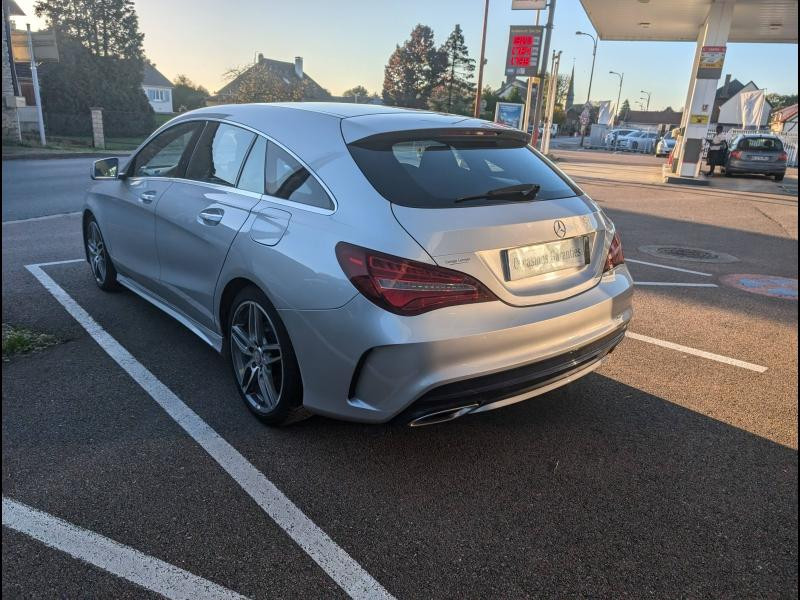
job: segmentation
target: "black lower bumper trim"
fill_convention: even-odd
[[[595,341],[562,354],[540,361],[508,370],[446,384],[428,391],[394,419],[400,422],[409,422],[427,414],[469,404],[485,405],[523,394],[568,376],[597,361],[613,350],[624,339],[625,329],[621,328]]]

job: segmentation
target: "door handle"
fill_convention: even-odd
[[[199,213],[198,218],[198,222],[205,225],[216,225],[220,223],[223,217],[224,213],[223,209],[215,208],[208,208]]]
[[[143,203],[148,204],[152,203],[158,193],[154,190],[143,191],[139,196],[139,200]]]

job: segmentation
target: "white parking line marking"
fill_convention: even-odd
[[[197,598],[226,600],[243,599],[241,595],[182,569],[93,532],[79,527],[51,515],[10,499],[2,497],[2,525],[42,542],[47,546],[61,551],[119,577],[174,600],[193,600]]]
[[[218,434],[106,331],[62,288],[37,264],[25,266],[111,358],[139,384],[256,502],[350,597],[357,599],[394,598],[385,589],[243,456]]]
[[[82,262],[86,262],[86,258],[79,258],[77,259],[73,259],[63,260],[48,262],[38,263],[34,266],[40,267],[66,264]]]
[[[698,275],[708,277],[714,276],[712,274],[696,271],[681,268],[665,265],[645,261],[633,259],[626,257],[625,262],[635,263],[664,269],[672,270],[685,273]]]
[[[64,217],[74,216],[82,214],[79,210],[76,212],[62,213],[24,219],[5,221],[2,224],[4,225],[15,224],[48,220]]]
[[[715,288],[719,286],[717,284],[703,283],[675,282],[663,282],[641,281],[634,280],[634,284],[638,286],[651,286],[674,287],[698,287]]]
[[[767,367],[762,366],[732,358],[717,354],[685,346],[671,342],[627,331],[626,337],[636,340],[656,345],[688,354],[753,371],[763,373],[767,371]]]

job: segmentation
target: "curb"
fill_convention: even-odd
[[[115,152],[101,152],[37,152],[14,154],[2,154],[2,161],[11,160],[20,160],[31,159],[35,160],[46,159],[87,158],[125,157],[130,155],[131,151]]]

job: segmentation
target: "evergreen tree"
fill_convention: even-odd
[[[397,46],[386,65],[383,89],[383,99],[386,104],[418,108],[426,108],[433,89],[440,83],[442,73],[447,63],[446,57],[441,50],[435,47],[433,30],[429,27],[419,24],[412,31],[409,39],[401,46]]]
[[[60,62],[44,63],[40,69],[40,81],[43,111],[48,129],[54,133],[78,135],[88,135],[91,131],[88,108],[98,106],[104,108],[104,128],[107,136],[135,136],[149,133],[155,126],[154,114],[141,87],[144,68],[143,35],[138,28],[138,19],[131,0],[39,0],[35,6],[36,16],[45,18],[49,27],[55,31],[59,48]]]
[[[472,80],[475,69],[475,60],[470,58],[468,52],[460,25],[456,24],[454,29],[440,49],[441,54],[446,57],[446,64],[439,83],[432,94],[429,104],[432,109],[450,113],[471,114],[475,87]]]
[[[622,104],[620,112],[620,119],[624,121],[627,117],[631,109],[630,104],[628,99],[625,99]]]

